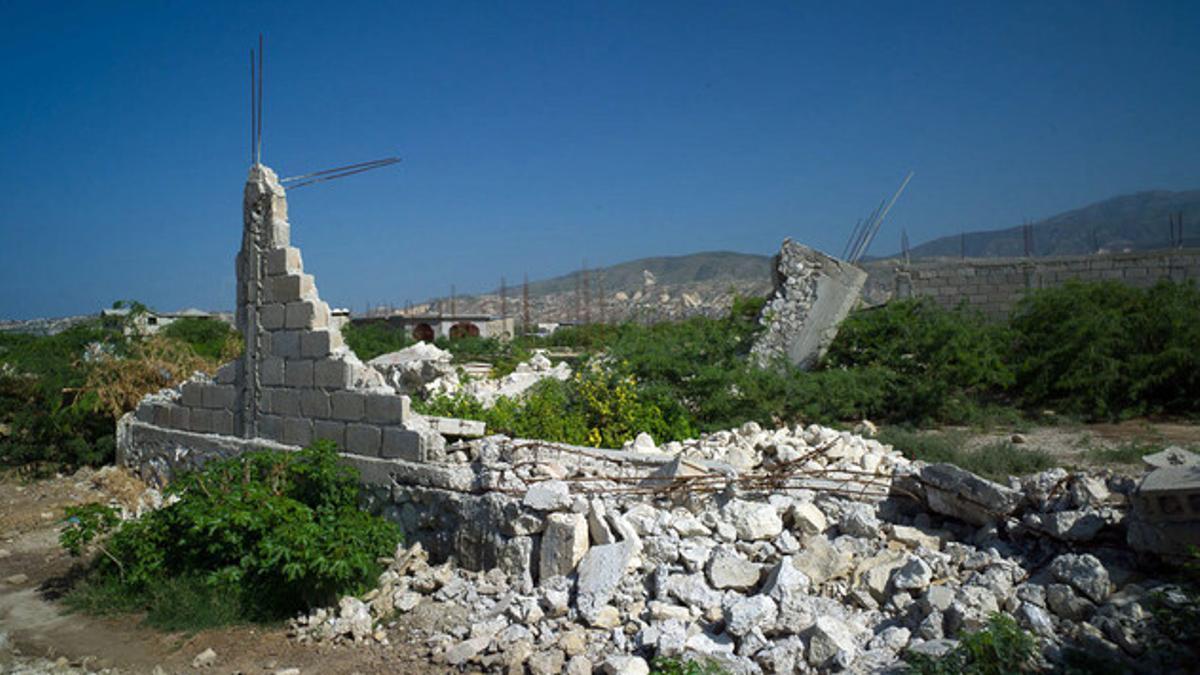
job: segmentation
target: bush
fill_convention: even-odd
[[[414,343],[406,330],[381,322],[359,324],[347,323],[340,329],[346,343],[358,358],[365,362],[384,354],[400,350]]]
[[[921,675],[997,675],[1013,673],[1031,672],[1035,669],[1034,658],[1036,651],[1036,643],[1028,633],[1020,629],[1012,617],[1005,614],[992,614],[986,628],[976,632],[970,632],[960,635],[958,645],[943,656],[936,658],[909,652],[903,656],[908,665],[908,672]]]
[[[971,417],[980,399],[1005,390],[1015,380],[1005,361],[1008,338],[1004,327],[984,320],[982,315],[964,308],[945,310],[927,298],[893,302],[881,307],[854,313],[844,321],[823,362],[823,368],[877,368],[889,374],[880,377],[890,382],[887,408],[880,419],[903,420],[918,423],[929,421],[963,422]]]
[[[88,367],[84,355],[121,354],[128,346],[120,331],[103,328],[98,322],[87,322],[52,336],[0,334],[0,464],[20,467],[35,475],[86,465],[97,465],[111,460],[115,449],[113,421],[102,411],[97,393],[85,389]]]
[[[168,625],[187,617],[171,606],[179,595],[163,591],[173,582],[203,614],[196,621],[230,622],[230,615],[210,607],[218,599],[235,608],[238,620],[277,620],[314,606],[329,604],[342,594],[362,592],[380,573],[378,557],[391,555],[402,537],[397,526],[358,509],[359,489],[356,471],[340,462],[332,443],[320,442],[298,453],[260,451],[209,463],[201,470],[180,476],[165,492],[169,506],[121,524],[105,539],[104,526],[112,520],[77,510],[71,512],[59,540],[73,553],[79,553],[89,541],[99,542],[102,555],[96,557],[85,584],[70,596],[74,604],[90,611],[145,609]]]
[[[1149,290],[1140,290],[1114,282],[1090,283],[1070,282],[1061,288],[1045,289],[1024,298],[1011,319],[1016,341],[1012,357],[1022,398],[1028,405],[1053,405],[1091,419],[1114,419],[1150,413],[1194,414],[1200,411],[1200,292],[1193,283],[1178,284],[1162,281]]]
[[[243,345],[240,334],[225,322],[215,319],[192,317],[185,317],[176,320],[166,326],[158,334],[190,346],[196,355],[210,362],[223,363],[232,360],[240,355]]]

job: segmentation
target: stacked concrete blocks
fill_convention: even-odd
[[[254,166],[245,190],[243,246],[237,257],[238,287],[238,326],[246,340],[242,359],[224,366],[213,380],[199,374],[181,386],[178,397],[158,395],[144,399],[137,412],[137,420],[166,429],[264,439],[299,447],[320,439],[331,440],[350,453],[374,457],[385,456],[416,461],[426,460],[425,448],[441,439],[410,411],[408,399],[394,395],[375,370],[364,365],[346,346],[339,328],[330,322],[330,307],[320,299],[313,275],[305,274],[301,252],[291,245],[285,192],[270,168]]]

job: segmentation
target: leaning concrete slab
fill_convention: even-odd
[[[775,278],[773,294],[764,307],[759,320],[767,329],[752,349],[753,356],[760,365],[766,366],[783,359],[802,368],[810,368],[826,351],[836,335],[838,327],[856,303],[868,275],[864,270],[786,238],[774,262]]]
[[[1128,520],[1127,543],[1136,550],[1171,555],[1186,555],[1190,547],[1200,547],[1200,465],[1192,464],[1158,468],[1145,475],[1131,499],[1133,508]]]

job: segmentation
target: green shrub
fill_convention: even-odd
[[[223,362],[235,357],[241,350],[240,334],[224,321],[214,319],[193,317],[186,317],[175,320],[160,331],[160,335],[188,344],[198,356],[213,361]]]
[[[342,335],[346,343],[359,359],[365,362],[384,354],[400,350],[414,343],[408,332],[402,328],[394,326],[381,322],[359,324],[348,323],[341,328]]]
[[[1028,633],[1020,629],[1013,618],[1005,614],[997,613],[990,617],[987,627],[977,632],[970,632],[960,635],[958,646],[942,656],[935,658],[909,652],[904,655],[910,673],[917,675],[997,675],[1035,671],[1036,642]]]
[[[664,657],[656,657],[651,663],[650,675],[722,675],[728,672],[715,662],[690,658],[683,659]]]
[[[1075,282],[1030,294],[1017,306],[1012,321],[1015,340],[1012,358],[1021,396],[1028,405],[1054,405],[1063,411],[1095,419],[1113,419],[1149,413],[1195,414],[1200,411],[1200,292],[1193,283],[1178,284],[1162,281],[1149,290],[1140,290],[1115,282],[1087,283]]]
[[[1005,390],[1015,379],[1004,361],[1008,339],[1004,326],[985,321],[982,315],[964,308],[949,310],[940,307],[929,298],[895,301],[881,307],[854,313],[845,320],[823,361],[823,368],[877,368],[889,373],[885,378],[890,382],[887,409],[881,411],[883,419],[915,422],[936,421],[962,422],[971,417],[979,399]]]
[[[332,443],[320,442],[298,453],[259,451],[207,464],[203,469],[180,476],[166,491],[166,498],[179,500],[137,520],[123,522],[107,537],[87,531],[104,525],[103,517],[73,512],[59,537],[65,547],[76,553],[91,539],[100,542],[102,555],[96,558],[86,583],[72,596],[74,604],[90,611],[145,609],[169,626],[186,620],[186,613],[166,605],[178,601],[178,593],[166,592],[168,581],[197,608],[196,628],[206,621],[228,622],[231,615],[212,606],[218,599],[232,604],[239,620],[276,620],[310,607],[331,603],[341,594],[361,592],[374,582],[380,570],[377,558],[391,554],[402,536],[395,525],[358,509],[359,489],[355,470],[340,462]]]
[[[87,465],[96,465],[111,461],[115,448],[113,420],[102,411],[97,394],[85,390],[88,366],[83,357],[90,347],[97,353],[123,354],[129,346],[119,329],[106,329],[96,322],[88,322],[51,336],[0,334],[0,465],[20,467],[36,475]]]

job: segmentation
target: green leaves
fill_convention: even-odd
[[[237,596],[243,619],[279,619],[311,606],[331,602],[342,594],[362,591],[379,575],[378,557],[390,555],[402,536],[397,526],[358,509],[359,490],[356,471],[340,462],[334,445],[325,441],[295,453],[262,451],[209,463],[202,470],[181,476],[166,491],[179,500],[140,519],[122,523],[105,543],[107,557],[98,558],[93,573],[100,587],[118,582],[123,595],[140,598],[143,606],[153,611],[156,602],[170,601],[157,592],[169,579],[187,579]],[[64,546],[76,546],[101,535],[102,512],[86,510],[78,514],[78,524],[64,531]],[[198,602],[208,597],[208,592],[194,591]]]

